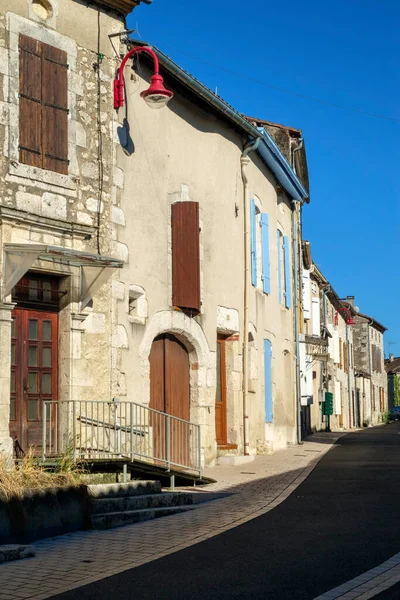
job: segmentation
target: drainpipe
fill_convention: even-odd
[[[298,275],[299,267],[298,252],[299,254],[298,239],[298,229],[297,216],[299,208],[299,202],[292,199],[292,236],[294,283],[294,322],[295,344],[296,378],[296,406],[297,428],[297,443],[302,445],[301,424],[301,398],[300,375],[300,353],[299,330],[299,317],[298,313],[299,307],[299,279]]]
[[[355,411],[351,410],[353,409],[352,403],[351,384],[351,378],[350,359],[351,355],[350,350],[349,327],[349,326],[346,321],[346,339],[347,343],[348,365],[348,399],[350,411],[350,418],[352,414],[353,416],[353,421],[355,421]],[[351,428],[351,424],[349,421],[349,428]]]
[[[322,290],[323,300],[323,313],[324,327],[327,331],[327,301],[326,296],[331,290],[331,285],[329,284]],[[326,378],[325,391],[329,393],[329,374],[328,363],[329,357],[323,363],[324,366],[323,371]],[[322,410],[322,404],[321,402],[320,411],[320,429],[322,430],[323,419]],[[321,400],[324,401],[324,396]]]
[[[243,382],[242,386],[243,394],[243,435],[244,455],[249,456],[249,430],[248,407],[248,349],[249,345],[248,341],[249,319],[250,281],[250,220],[248,190],[248,180],[246,172],[247,167],[250,161],[248,154],[257,149],[260,142],[260,138],[248,143],[245,147],[240,157],[241,173],[243,184],[243,199],[244,221],[244,300],[243,323]]]
[[[371,346],[370,327],[374,321],[368,319],[368,358],[370,377],[370,426],[374,425],[373,424],[373,387],[372,374],[373,376],[372,369],[372,363]]]
[[[294,282],[294,320],[295,342],[296,379],[296,403],[297,431],[297,440],[298,444],[302,444],[301,425],[301,397],[300,374],[300,358],[299,325],[299,264],[298,255],[299,251],[298,242],[298,231],[297,214],[300,209],[300,203],[292,199],[292,236],[293,258]],[[295,152],[299,151],[303,146],[304,142],[303,138],[299,138],[299,145],[292,150],[292,167],[296,175],[295,163],[294,158]]]

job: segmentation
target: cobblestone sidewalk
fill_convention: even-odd
[[[207,487],[207,491],[231,492],[229,496],[200,505],[197,509],[185,513],[105,531],[84,531],[36,542],[36,556],[22,561],[0,565],[0,600],[41,600],[144,564],[193,545],[239,525],[271,510],[289,496],[309,474],[323,455],[343,433],[324,434],[312,437],[302,445],[278,452],[270,456],[259,456],[252,462],[236,466],[221,466],[206,470],[206,474],[218,482]]]

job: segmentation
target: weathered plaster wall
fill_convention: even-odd
[[[243,452],[241,379],[243,331],[243,191],[240,170],[240,158],[243,141],[228,125],[177,94],[167,109],[151,112],[137,93],[146,88],[147,82],[138,77],[127,85],[128,110],[130,130],[135,150],[131,155],[119,148],[117,154],[118,166],[125,172],[125,185],[119,207],[124,216],[119,223],[119,240],[129,248],[129,259],[114,290],[119,302],[118,320],[127,335],[127,347],[121,349],[119,363],[126,382],[126,397],[149,403],[148,355],[151,346],[148,341],[164,331],[176,331],[186,342],[195,366],[191,418],[204,425],[207,461],[213,461],[216,455],[215,430],[216,340],[218,331],[241,336],[238,340],[230,343],[228,383],[228,418],[229,442],[239,446],[239,452]],[[271,293],[268,297],[259,289],[251,289],[250,317],[254,340],[250,352],[251,374],[249,400],[250,426],[250,452],[254,454],[267,440],[274,449],[295,441],[294,399],[293,312],[277,304],[276,229],[279,225],[289,238],[291,234],[290,207],[284,197],[278,204],[274,178],[253,154],[248,171],[250,196],[257,196],[261,210],[269,213],[270,233]],[[174,201],[199,201],[201,226],[201,283],[202,311],[199,317],[189,319],[171,310],[171,283],[170,206]],[[269,338],[273,344],[274,426],[264,426],[263,338]],[[128,313],[128,293],[132,284],[144,288],[149,314],[142,323],[130,319]],[[194,340],[206,340],[206,347],[200,357],[196,350]],[[229,319],[223,317],[224,310]]]

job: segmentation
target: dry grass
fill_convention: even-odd
[[[31,448],[28,453],[14,469],[9,470],[4,459],[0,455],[0,499],[7,500],[14,498],[21,498],[26,490],[30,489],[43,490],[50,488],[75,486],[81,483],[79,478],[83,471],[82,465],[76,463],[67,455],[60,458],[53,472],[45,471],[38,463],[37,457],[34,456]]]

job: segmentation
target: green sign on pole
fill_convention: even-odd
[[[322,404],[322,414],[328,416],[332,415],[333,413],[333,393],[331,392],[325,392],[325,396],[324,401]]]

